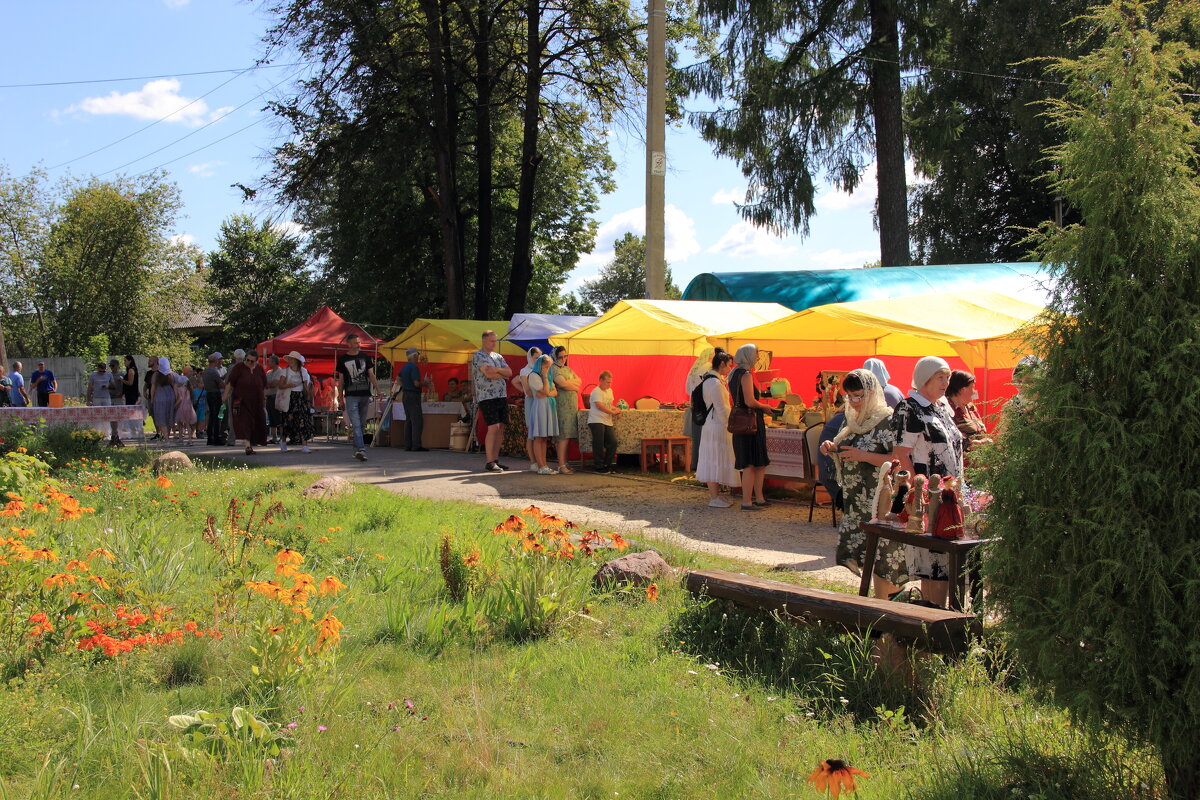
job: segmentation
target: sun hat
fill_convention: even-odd
[[[290,352],[284,357],[297,360],[302,366],[305,362],[305,358],[297,351],[294,350]]]

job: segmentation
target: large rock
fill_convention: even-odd
[[[319,479],[306,488],[303,493],[304,497],[310,499],[333,499],[352,494],[355,488],[354,484],[340,477],[334,476],[326,476]]]
[[[628,554],[605,563],[595,574],[593,581],[596,585],[611,583],[626,583],[641,586],[645,586],[655,582],[662,576],[671,574],[672,568],[654,549],[642,552]]]
[[[156,458],[152,465],[153,474],[158,475],[169,472],[176,472],[193,468],[193,462],[187,455],[179,451],[168,451]]]

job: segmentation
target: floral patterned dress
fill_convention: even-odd
[[[856,575],[861,575],[865,548],[865,533],[862,526],[875,516],[879,472],[886,467],[877,467],[869,463],[843,460],[839,471],[843,492],[843,515],[839,523],[839,541],[836,552],[836,562]],[[907,564],[907,547],[903,544],[880,539],[873,573],[895,585],[901,585],[911,580]],[[854,447],[873,453],[889,453],[893,449],[894,435],[890,418],[885,418],[866,434],[852,434],[840,442],[843,446]]]
[[[892,418],[892,426],[896,439],[895,446],[912,448],[911,458],[917,474],[962,478],[963,471],[964,438],[954,421],[953,414],[945,400],[930,403],[923,398],[909,396],[895,408]],[[936,580],[949,580],[948,556],[913,547],[909,548],[908,559],[914,577]]]

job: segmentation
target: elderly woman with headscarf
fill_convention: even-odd
[[[711,370],[715,352],[714,348],[709,347],[704,349],[687,374],[685,381],[685,391],[689,399],[694,389]],[[684,415],[683,434],[689,436],[692,441],[690,469],[695,472],[698,466],[699,452],[702,442],[702,426],[694,425],[690,413]]]
[[[232,413],[232,420],[235,437],[244,441],[246,455],[255,454],[254,445],[265,446],[267,442],[267,431],[265,410],[267,382],[266,374],[258,362],[258,353],[252,350],[245,354],[244,359],[230,370],[227,379],[228,402]]]
[[[770,462],[767,452],[764,413],[770,408],[759,400],[760,393],[753,380],[752,371],[757,361],[757,345],[747,344],[740,347],[734,355],[735,368],[729,379],[733,408],[751,409],[756,420],[755,432],[751,434],[734,434],[732,438],[735,457],[734,468],[742,471],[742,511],[757,511],[768,505],[763,492],[766,469]]]
[[[151,364],[150,401],[152,415],[158,436],[162,438],[169,438],[175,421],[175,408],[176,400],[174,388],[174,375],[171,370],[169,360],[164,357],[158,359],[157,365]]]
[[[542,355],[533,362],[532,369],[525,379],[530,395],[527,400],[527,418],[529,422],[529,438],[533,443],[533,453],[538,466],[537,473],[543,475],[557,474],[556,470],[547,465],[547,453],[549,440],[557,438],[559,431],[556,404],[557,390],[553,381],[553,359],[548,355]]]
[[[893,409],[905,398],[901,390],[889,383],[890,375],[884,362],[877,358],[868,358],[863,365],[863,369],[871,372],[881,385],[885,402],[889,408]]]
[[[945,398],[950,381],[951,369],[946,361],[938,357],[928,356],[917,361],[913,375],[913,388],[906,399],[893,411],[892,424],[895,441],[894,453],[902,468],[915,475],[951,477],[961,478],[963,474],[963,437],[953,419],[953,412]],[[949,589],[947,561],[945,554],[935,554],[920,548],[909,548],[908,559],[911,572],[922,579],[921,591],[924,599],[943,606]]]
[[[735,461],[732,440],[727,425],[730,409],[730,400],[726,381],[733,368],[733,358],[726,352],[718,348],[710,363],[712,367],[701,376],[701,382],[704,404],[708,411],[704,424],[697,427],[701,433],[701,441],[695,479],[708,485],[710,496],[709,507],[726,508],[732,504],[720,496],[720,486],[738,486],[739,477],[734,465]]]
[[[845,422],[834,437],[821,443],[820,450],[833,458],[842,495],[843,514],[839,526],[839,541],[836,552],[836,563],[861,576],[865,545],[864,524],[874,517],[878,499],[880,471],[890,469],[894,437],[891,424],[892,410],[887,406],[880,380],[867,369],[856,369],[843,378],[842,389],[846,399]],[[880,545],[873,576],[875,597],[886,598],[898,592],[909,579],[905,545],[883,541]]]

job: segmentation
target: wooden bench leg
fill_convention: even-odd
[[[872,582],[873,569],[877,556],[879,535],[865,530],[865,545],[863,562],[861,566],[862,573],[858,595],[865,597],[869,596]]]

